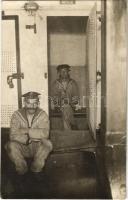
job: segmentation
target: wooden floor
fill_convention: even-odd
[[[2,197],[7,199],[12,198],[20,199],[18,198],[27,199],[33,198],[35,199],[42,198],[40,199],[52,198],[56,198],[61,199],[68,198],[73,199],[71,198],[95,199],[107,199],[110,197],[106,189],[106,182],[104,178],[100,178],[100,169],[98,168],[96,156],[95,151],[91,151],[87,148],[79,149],[70,148],[70,151],[68,145],[68,149],[66,146],[67,151],[61,150],[54,150],[48,158],[44,169],[41,175],[42,179],[40,182],[34,179],[31,173],[27,173],[24,177],[24,179],[20,181],[17,177],[12,164],[9,160],[3,147],[2,150]],[[2,144],[8,139],[4,137]],[[77,137],[78,140],[78,134]]]
[[[17,181],[17,177],[11,169],[6,172],[6,177],[2,177],[3,193],[3,197],[6,198],[62,198],[60,199],[67,198],[73,198],[96,199],[101,199],[105,198],[105,192],[103,192],[102,184],[99,179],[99,176],[95,158],[95,154],[91,152],[76,152],[74,153],[63,153],[63,156],[61,153],[57,154],[52,154],[48,159],[44,170],[42,173],[42,180],[39,182],[34,179],[31,174],[27,174],[21,182]],[[16,183],[18,185],[16,188]],[[22,187],[22,190],[19,188]]]

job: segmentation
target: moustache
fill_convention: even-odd
[[[33,108],[26,108],[29,110],[35,111],[37,109]]]

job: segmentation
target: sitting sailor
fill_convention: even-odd
[[[29,92],[21,96],[24,98],[24,107],[14,112],[11,119],[10,130],[10,140],[6,145],[6,149],[10,159],[14,163],[17,174],[21,175],[25,174],[28,170],[28,168],[27,163],[25,158],[33,158],[32,161],[30,168],[33,173],[37,175],[41,172],[45,164],[45,161],[49,154],[52,150],[52,144],[50,140],[48,139],[49,135],[49,120],[47,115],[45,111],[39,108],[39,96],[40,94],[36,92]]]
[[[70,70],[70,66],[66,64],[62,64],[62,65],[57,66],[57,72],[59,76],[59,78],[55,80],[52,86],[52,109],[59,108],[62,114],[62,117],[64,130],[71,129],[77,129],[77,127],[76,123],[74,119],[74,111],[76,107],[76,106],[79,102],[79,91],[77,82],[74,79],[70,78],[70,73],[69,75]]]

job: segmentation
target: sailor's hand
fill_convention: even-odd
[[[55,108],[55,107],[54,103],[51,103],[51,110],[54,110]]]
[[[28,142],[29,138],[28,133],[27,133],[23,135],[20,135],[20,142],[24,144],[26,144]]]
[[[27,137],[26,140],[26,144],[27,146],[30,142],[30,138],[28,133],[26,133],[25,136]]]
[[[81,105],[77,104],[75,106],[75,110],[77,111],[81,109]]]

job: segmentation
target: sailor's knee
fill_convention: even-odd
[[[51,150],[52,152],[53,146],[50,140],[47,140],[47,145],[50,152]]]
[[[12,141],[8,141],[10,142],[6,143],[5,148],[9,154],[10,153],[15,152],[19,147],[18,143]]]
[[[53,146],[50,140],[44,140],[42,146],[43,144],[43,149],[44,147],[50,152],[51,152],[53,148]]]
[[[22,162],[16,163],[16,169],[17,173],[22,175],[26,173],[28,171],[28,167],[26,163],[27,162],[20,161]]]

